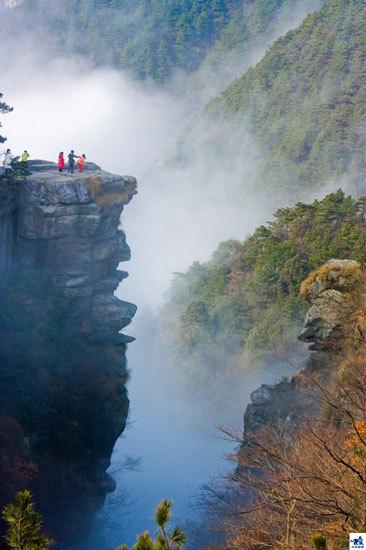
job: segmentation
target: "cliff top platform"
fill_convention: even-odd
[[[30,174],[24,183],[28,191],[26,202],[36,202],[40,204],[65,204],[86,203],[95,200],[103,205],[114,201],[127,204],[137,192],[137,183],[135,177],[115,175],[103,170],[96,164],[87,162],[82,173],[76,171],[72,174],[66,171],[60,173],[56,163],[44,160],[36,159],[28,162]]]

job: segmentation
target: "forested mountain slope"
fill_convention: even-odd
[[[269,196],[278,204],[279,200],[306,196],[310,191],[338,183],[363,195],[365,189],[366,81],[366,4],[358,0],[328,0],[320,10],[309,15],[300,26],[275,42],[260,62],[235,81],[216,99],[208,105],[203,118],[187,130],[175,161],[188,165],[197,150],[196,136],[199,135],[199,153],[206,156],[208,179],[213,158],[219,158],[222,165],[240,164],[253,145],[245,138],[250,132],[261,166],[250,182],[238,170],[234,178],[227,176],[226,185],[236,186],[247,203],[251,194]],[[243,368],[257,356],[259,365],[266,365],[265,356],[280,359],[284,352],[291,357],[291,345],[300,329],[304,309],[299,294],[300,281],[313,269],[332,258],[347,258],[364,262],[365,232],[363,206],[340,191],[310,205],[302,203],[277,211],[273,222],[260,228],[242,243],[231,241],[221,244],[208,263],[194,263],[186,273],[176,276],[161,317],[163,321],[162,339],[167,341],[170,354],[180,361],[188,379],[213,384],[225,376]]]
[[[172,284],[167,302],[161,312],[161,330],[160,341],[167,349],[169,355],[182,371],[184,379],[191,389],[213,388],[218,391],[225,379],[229,382],[236,373],[244,374],[247,369],[260,368],[267,365],[272,369],[277,362],[294,360],[294,347],[303,322],[305,303],[299,294],[301,281],[315,268],[333,258],[346,258],[366,262],[366,248],[365,199],[356,200],[339,191],[311,204],[299,203],[293,207],[279,210],[275,213],[273,221],[260,227],[242,242],[232,241],[221,243],[209,262],[203,263],[195,262],[186,273],[177,274]]]
[[[365,169],[366,99],[366,3],[362,0],[328,0],[321,10],[309,15],[297,30],[288,32],[285,36],[276,41],[259,63],[233,82],[220,96],[209,104],[206,110],[206,116],[215,127],[207,137],[208,149],[228,148],[245,130],[253,135],[260,154],[264,159],[264,164],[257,180],[263,188],[274,187],[292,191],[316,186],[345,177],[356,186],[360,186]],[[190,133],[184,146],[189,149]]]
[[[24,0],[8,13],[16,22],[55,40],[58,48],[64,53],[77,53],[87,56],[100,65],[109,65],[129,70],[138,78],[162,81],[181,68],[189,72],[196,70],[208,54],[210,55],[207,65],[225,71],[225,65],[241,64],[249,45],[269,45],[270,37],[266,36],[267,30],[274,22],[279,28],[300,9],[305,14],[319,5],[323,0],[273,0],[269,2],[262,0],[126,0],[74,0],[56,1],[51,4],[46,0]]]
[[[251,65],[258,61],[275,39],[291,28],[296,28],[307,14],[321,7],[325,0],[278,0],[272,1],[252,0],[243,3],[242,8],[233,11],[231,16],[205,57],[197,74],[193,76],[192,80],[196,87],[205,87],[205,79],[214,77],[211,88],[218,82],[217,93],[234,78],[242,74]]]
[[[240,8],[242,0],[212,0],[205,2],[194,0],[123,0],[70,0],[53,2],[51,6],[47,0],[24,0],[12,13],[14,18],[22,18],[27,21],[29,28],[56,38],[57,46],[65,53],[81,54],[87,56],[100,65],[108,65],[131,70],[133,74],[142,79],[164,80],[174,69],[183,68],[189,70],[195,69],[230,18],[233,11]]]

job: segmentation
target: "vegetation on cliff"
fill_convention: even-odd
[[[364,331],[366,323],[364,307],[365,269],[353,260],[335,260],[320,267],[307,278],[305,286],[310,307],[304,325],[310,330],[307,341],[312,342],[322,340],[324,345],[308,358],[302,369],[291,378],[270,386],[262,386],[252,394],[244,416],[244,431],[221,430],[240,447],[230,457],[236,468],[225,477],[208,485],[202,493],[202,503],[208,515],[207,531],[214,529],[224,542],[211,545],[204,542],[199,547],[210,549],[254,550],[263,547],[275,550],[300,547],[308,550],[323,548],[330,550],[347,547],[350,533],[365,532],[364,502],[366,493],[366,420],[365,400],[366,359]]]
[[[4,201],[6,202],[11,199],[12,192],[17,182],[29,174],[27,163],[19,161],[19,156],[17,156],[12,158],[11,163],[11,171],[5,171],[1,170],[0,175],[0,202]],[[3,95],[0,91],[0,114],[2,115],[7,114],[13,111],[13,107],[9,106],[6,102],[2,100]],[[6,137],[0,134],[0,145],[8,140]],[[4,158],[1,158],[1,165],[3,164]],[[0,123],[0,129],[2,126],[1,121]]]
[[[4,94],[0,93],[0,114],[6,114],[12,111],[14,109],[8,105],[2,100]],[[0,143],[4,143],[6,141],[6,137],[0,135]],[[1,124],[0,122],[0,126],[1,128]]]
[[[231,376],[237,369],[241,370],[254,359],[261,363],[266,357],[281,358],[286,354],[290,356],[301,328],[305,311],[305,303],[299,295],[300,286],[304,278],[320,265],[333,258],[349,258],[363,263],[366,259],[366,224],[364,218],[364,199],[357,200],[347,196],[340,190],[310,204],[298,203],[294,207],[281,209],[276,212],[272,221],[260,227],[242,242],[232,241],[221,243],[208,262],[202,263],[196,262],[184,273],[176,274],[160,316],[162,340],[192,385],[214,384],[215,377]]]
[[[1,312],[0,316],[1,358],[0,384],[3,392],[0,409],[0,506],[4,506],[17,491],[28,486],[32,491],[49,521],[49,500],[53,494],[68,494],[74,506],[88,494],[90,498],[98,498],[95,486],[100,483],[100,473],[93,463],[93,456],[104,457],[111,453],[117,434],[124,428],[128,407],[125,385],[127,377],[124,354],[125,347],[111,342],[91,342],[85,332],[83,321],[73,315],[72,305],[53,284],[50,276],[36,269],[31,273],[12,275],[0,287]]]

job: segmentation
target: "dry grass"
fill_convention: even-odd
[[[362,268],[360,263],[355,261],[349,261],[348,263],[340,264],[333,262],[328,262],[312,272],[308,276],[302,283],[300,289],[300,295],[305,298],[308,296],[309,288],[317,279],[319,277],[324,280],[325,279],[329,279],[330,272],[339,272],[341,276],[349,278],[352,277],[355,281],[360,281],[363,273]]]
[[[95,198],[102,193],[102,180],[101,176],[97,175],[92,175],[94,176],[88,176],[86,179],[87,187],[91,198]]]
[[[131,198],[136,192],[134,182],[127,182],[121,191],[103,191],[103,181],[101,176],[97,175],[87,176],[86,181],[87,187],[91,198],[96,200],[96,201],[102,208],[106,208],[115,202],[118,203],[127,204]]]
[[[114,202],[121,202],[125,203],[125,193],[121,192],[120,193],[116,192],[110,192],[108,193],[104,193],[98,196],[96,200],[96,201],[102,208],[106,207],[110,205]]]
[[[107,207],[114,202],[126,204],[130,201],[131,197],[136,193],[135,186],[135,182],[127,182],[123,188],[120,192],[106,192],[99,195],[96,200],[101,206],[103,208]]]

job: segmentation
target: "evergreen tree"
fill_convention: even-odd
[[[8,105],[3,101],[2,100],[3,95],[4,94],[0,93],[0,114],[6,114],[12,111],[14,109]],[[0,135],[0,143],[4,143],[6,141],[6,137]],[[1,128],[1,124],[0,122],[0,126]]]
[[[327,550],[327,545],[325,537],[320,533],[316,533],[312,536],[312,540],[314,544],[314,549],[317,550]]]
[[[180,527],[176,526],[170,534],[168,531],[168,526],[171,521],[173,502],[163,499],[156,509],[155,516],[155,523],[160,531],[155,541],[150,536],[148,531],[138,535],[136,542],[132,549],[133,550],[182,550],[186,542],[186,536],[184,532]],[[127,545],[120,545],[117,550],[128,550]]]
[[[54,543],[49,537],[42,533],[42,518],[40,514],[35,511],[31,493],[25,490],[16,494],[14,502],[6,506],[2,512],[2,516],[8,527],[5,537],[5,541],[11,549],[18,550],[46,550]]]

